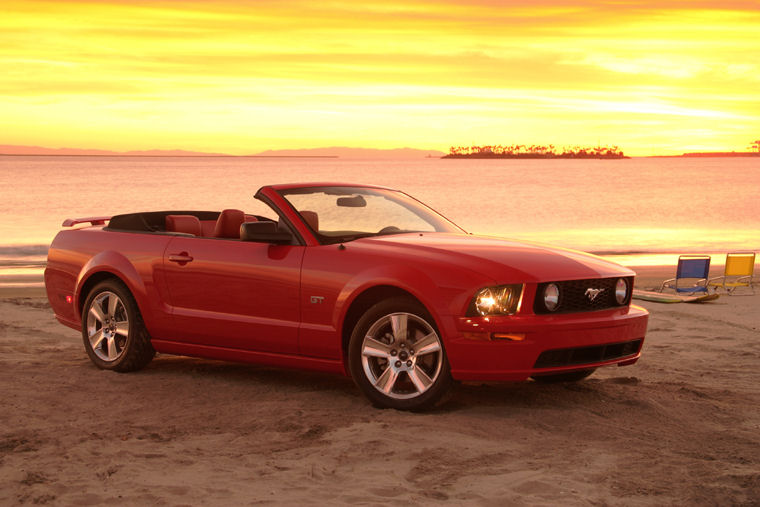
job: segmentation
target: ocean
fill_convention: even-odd
[[[385,160],[321,158],[153,157],[0,156],[0,284],[38,285],[47,247],[65,219],[148,210],[237,208],[257,214],[265,209],[252,196],[261,185],[290,182],[344,182],[369,183],[400,189],[426,203],[469,232],[540,242],[607,255],[631,266],[666,261],[680,253],[717,253],[739,250],[760,251],[760,158],[635,158],[620,160],[461,160],[439,159]]]

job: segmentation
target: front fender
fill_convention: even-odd
[[[460,317],[468,305],[476,287],[484,286],[493,283],[493,281],[465,270],[448,270],[445,277],[434,278],[430,273],[409,265],[387,265],[373,268],[358,274],[345,284],[337,299],[333,319],[334,326],[342,337],[349,309],[359,296],[372,288],[380,286],[388,286],[400,289],[410,294],[422,303],[432,316],[446,343],[447,337],[456,335],[456,321],[452,316]]]

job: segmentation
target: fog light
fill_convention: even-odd
[[[560,299],[560,291],[558,285],[551,283],[545,287],[544,292],[544,304],[548,311],[554,311],[558,308]]]
[[[626,301],[628,296],[628,283],[625,279],[621,278],[617,280],[615,287],[615,296],[616,300],[619,305],[623,305]]]

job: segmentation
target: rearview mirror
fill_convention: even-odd
[[[366,207],[367,205],[366,201],[362,195],[357,195],[350,197],[341,197],[337,199],[337,207]]]
[[[287,231],[279,229],[277,223],[268,221],[259,221],[257,222],[244,222],[240,228],[240,237],[242,241],[247,241],[278,244],[290,244],[293,238],[291,233]]]

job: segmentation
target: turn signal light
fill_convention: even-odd
[[[490,334],[486,332],[463,332],[462,335],[465,339],[481,341],[506,340],[511,341],[524,341],[526,338],[526,334],[522,333],[492,333]]]
[[[491,337],[495,340],[504,340],[517,341],[521,341],[525,340],[526,336],[524,333],[493,333]]]
[[[488,332],[463,332],[462,335],[465,339],[481,341],[489,341],[490,339]]]

